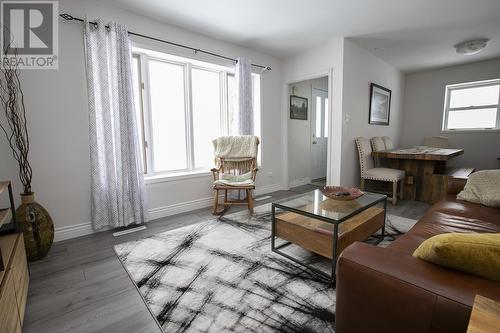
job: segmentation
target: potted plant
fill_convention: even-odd
[[[52,219],[46,209],[34,200],[34,194],[31,187],[32,175],[32,168],[29,162],[28,157],[30,146],[24,99],[20,78],[20,70],[17,62],[10,61],[9,64],[4,63],[0,68],[0,98],[1,108],[5,119],[0,119],[0,127],[5,135],[8,144],[12,151],[13,156],[19,165],[19,175],[23,188],[21,195],[21,204],[16,211],[16,220],[22,226],[27,256],[30,261],[41,259],[47,254],[53,242],[54,234],[54,228]],[[9,46],[4,51],[4,55],[8,54]],[[17,53],[13,54],[17,59]]]

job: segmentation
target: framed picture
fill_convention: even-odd
[[[308,99],[294,95],[290,95],[290,119],[307,120],[308,110]]]
[[[371,83],[370,88],[370,96],[369,119],[369,124],[385,125],[389,125],[390,113],[391,94],[391,90],[376,84]]]

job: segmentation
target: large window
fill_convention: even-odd
[[[205,171],[214,166],[212,139],[222,135],[235,135],[234,125],[235,113],[237,109],[236,86],[233,69],[216,65],[142,49],[134,48],[133,65],[133,78],[139,134],[144,171],[147,176],[164,175]],[[260,75],[252,73],[255,135],[260,136]]]
[[[500,80],[489,80],[480,82],[452,85],[446,86],[446,95],[443,126],[443,130],[447,131],[460,130],[479,130],[500,129]]]

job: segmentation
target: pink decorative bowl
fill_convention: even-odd
[[[324,186],[321,190],[322,193],[329,198],[336,200],[346,201],[355,199],[363,195],[364,192],[357,188],[346,187],[342,186]]]

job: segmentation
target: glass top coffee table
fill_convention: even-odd
[[[357,199],[345,201],[332,199],[324,196],[320,190],[316,190],[277,201],[272,204],[272,222],[271,247],[273,251],[291,260],[300,264],[325,277],[335,284],[335,273],[337,258],[346,247],[357,241],[364,241],[380,229],[382,231],[377,244],[384,239],[387,195],[366,192]],[[331,260],[331,274],[314,267],[300,259],[281,251],[292,244]],[[277,239],[285,240],[277,246]]]

